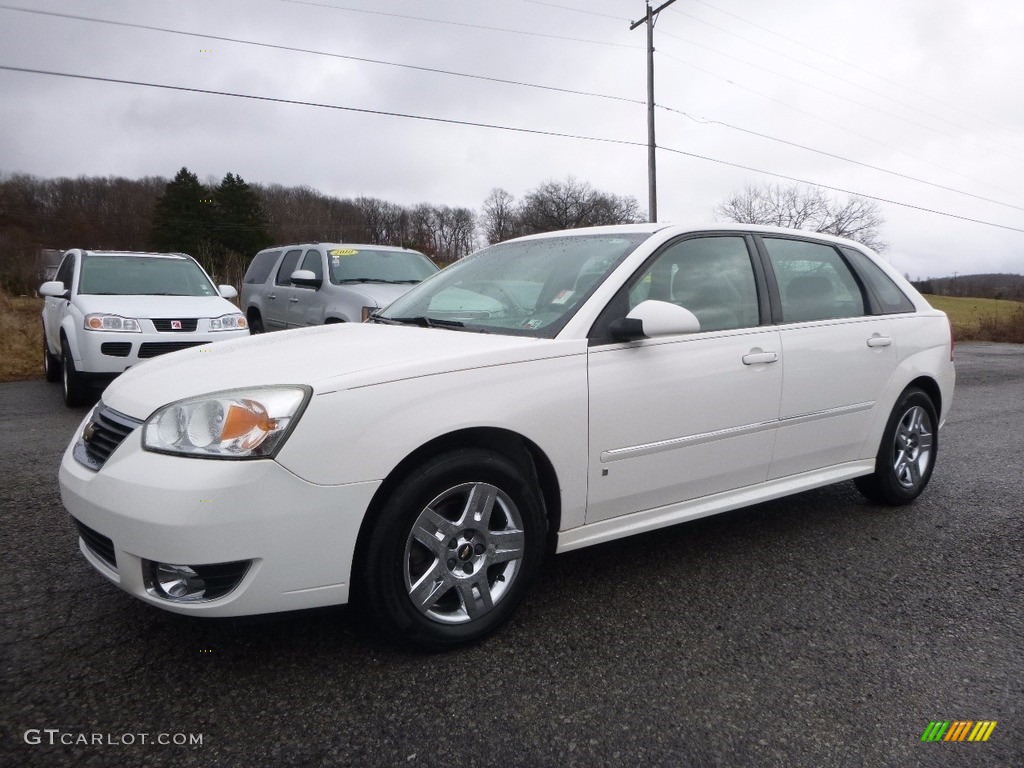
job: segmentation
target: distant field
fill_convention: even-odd
[[[925,297],[933,307],[947,313],[955,329],[957,339],[964,340],[1006,341],[1024,343],[1024,302],[979,298],[926,295]]]
[[[0,346],[2,350],[0,357],[0,382],[24,380],[42,378],[42,337],[41,314],[43,299],[33,297],[11,297],[0,290]]]

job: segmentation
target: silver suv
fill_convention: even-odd
[[[386,246],[327,243],[314,243],[273,247],[259,252],[252,261],[243,279],[242,304],[252,333],[340,322],[362,322],[373,312],[386,306],[421,281],[437,272],[439,268],[422,253],[408,249]]]

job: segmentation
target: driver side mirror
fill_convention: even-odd
[[[39,295],[45,298],[48,297],[68,299],[70,296],[70,292],[61,281],[47,281],[42,284],[38,290]]]
[[[641,339],[683,334],[696,333],[700,331],[700,321],[691,311],[672,303],[656,300],[645,300],[632,309],[626,317],[612,322],[609,327],[610,336],[616,341],[625,342]]]
[[[317,277],[314,272],[310,270],[301,269],[293,272],[290,277],[290,280],[293,284],[306,287],[319,288],[322,283],[322,279]]]

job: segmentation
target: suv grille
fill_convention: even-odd
[[[198,320],[194,318],[189,319],[151,319],[157,331],[162,332],[173,332],[177,333],[184,332],[195,332],[198,324]],[[176,322],[180,323],[180,327],[176,328],[172,328],[172,322]]]
[[[142,424],[143,422],[115,411],[101,402],[91,415],[90,422],[77,442],[72,454],[79,462],[93,470],[99,470],[114,451],[132,431]],[[84,436],[85,432],[91,432],[87,441]]]
[[[193,347],[209,343],[208,341],[184,341],[180,342],[148,342],[141,344],[138,354],[139,359],[153,358],[160,355]]]
[[[80,536],[88,549],[97,557],[116,571],[117,570],[116,557],[112,540],[85,525],[75,518],[72,518]]]

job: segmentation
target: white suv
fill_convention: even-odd
[[[159,355],[228,338],[248,335],[247,321],[229,299],[238,295],[232,285],[215,286],[200,265],[188,255],[80,250],[66,251],[54,281],[45,282],[38,291],[45,299],[43,313],[43,362],[47,381],[63,380],[65,404],[73,406],[85,403],[95,388],[106,384],[130,366]]]
[[[329,243],[269,247],[255,256],[243,279],[242,304],[253,333],[341,322],[362,322],[373,312],[388,305],[416,284],[439,271],[423,253],[399,247]]]

